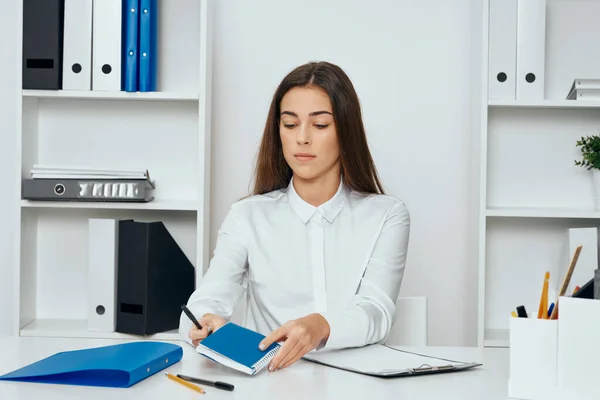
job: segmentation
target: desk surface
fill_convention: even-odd
[[[198,398],[199,394],[166,378],[164,372],[179,373],[232,383],[236,386],[233,393],[205,386],[206,396],[215,399],[260,399],[264,400],[279,399],[390,399],[435,398],[469,400],[479,399],[494,400],[507,398],[508,363],[508,351],[504,349],[490,349],[434,347],[414,349],[427,354],[466,361],[477,361],[483,363],[482,367],[460,372],[412,377],[385,379],[366,376],[335,369],[302,360],[286,369],[271,373],[266,370],[255,376],[248,376],[217,364],[197,354],[193,348],[186,343],[176,342],[184,348],[183,360],[127,389],[70,386],[0,381],[0,399],[42,399],[46,400],[65,399],[108,399],[112,400],[129,399],[160,400]],[[4,374],[57,352],[119,343],[124,341],[117,340],[35,338],[31,337],[21,338],[0,338],[0,375]]]

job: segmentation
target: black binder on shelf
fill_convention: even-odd
[[[180,305],[187,302],[195,288],[195,269],[162,222],[142,222],[131,220],[121,220],[119,223],[116,332],[141,335],[148,335],[178,329],[181,311]]]
[[[62,89],[62,64],[63,42],[64,10],[64,0],[23,0],[23,13],[22,84],[22,89],[29,89],[56,90]]]

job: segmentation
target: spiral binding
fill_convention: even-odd
[[[271,359],[279,350],[281,346],[278,346],[268,352],[263,358],[252,366],[252,367],[257,373],[259,371],[266,366],[266,365]]]

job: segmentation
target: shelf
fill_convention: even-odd
[[[564,218],[591,219],[600,218],[600,210],[588,209],[583,208],[579,209],[575,208],[548,208],[526,207],[491,207],[486,210],[486,215],[489,217],[510,217],[533,218]]]
[[[484,336],[484,347],[509,347],[510,339],[509,329],[486,329]]]
[[[197,203],[193,201],[167,200],[157,200],[146,203],[110,202],[66,201],[43,201],[21,200],[21,208],[51,208],[74,209],[110,209],[133,210],[161,210],[184,211],[197,211]]]
[[[203,206],[204,199],[210,199],[210,140],[213,27],[209,1],[188,0],[171,2],[161,0],[158,42],[162,50],[157,55],[157,92],[124,92],[118,85],[108,90],[39,90],[40,86],[21,86],[22,58],[9,59],[9,78],[19,83],[14,84],[15,106],[9,110],[10,121],[5,135],[14,154],[10,173],[18,184],[35,164],[88,166],[92,168],[148,169],[157,185],[152,202],[132,202],[125,198],[108,201],[99,197],[70,200],[50,198],[44,201],[24,199],[19,188],[12,190],[13,202],[18,208],[17,219],[8,227],[15,246],[9,272],[15,292],[7,306],[13,309],[9,327],[12,334],[25,337],[68,338],[91,338],[121,340],[181,340],[177,329],[149,336],[89,330],[86,303],[88,292],[89,221],[93,219],[126,220],[162,224],[195,270],[194,279],[196,286],[202,278],[210,257],[209,208]],[[22,36],[23,15],[16,15],[14,27],[17,38]]]
[[[67,99],[89,99],[112,100],[168,101],[198,101],[199,96],[195,93],[181,93],[159,92],[120,92],[98,91],[85,91],[41,90],[23,90],[23,97],[42,98]]]
[[[548,109],[600,109],[600,101],[596,101],[588,100],[590,101],[574,100],[515,100],[493,99],[489,99],[488,104],[490,107],[501,108],[525,108]]]
[[[157,334],[149,336],[144,336],[125,334],[114,332],[99,332],[87,330],[87,320],[50,319],[43,319],[39,320],[35,320],[20,330],[20,336],[37,337],[83,338],[118,339],[147,340],[181,340],[177,330]]]

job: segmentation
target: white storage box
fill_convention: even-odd
[[[557,381],[557,353],[558,331],[558,320],[546,320],[534,318],[518,318],[510,317],[510,335],[509,342],[510,350],[509,397],[519,399],[534,399],[538,397],[538,391],[542,390],[544,386],[555,386]]]
[[[590,398],[600,398],[600,349],[600,300],[581,299],[564,297],[559,300],[559,325],[557,367],[557,387],[573,389],[569,393],[577,392],[590,393]]]
[[[583,299],[568,297],[561,297],[558,302],[558,320],[543,320],[535,318],[510,318],[510,367],[508,387],[508,394],[510,398],[530,400],[552,400],[576,398],[598,398],[600,391],[600,324],[600,300]]]

